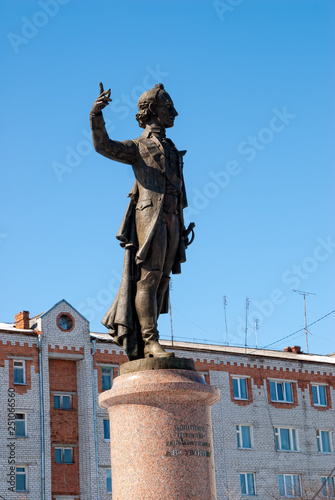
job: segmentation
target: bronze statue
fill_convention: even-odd
[[[178,114],[169,95],[162,84],[157,84],[139,97],[137,120],[144,131],[140,138],[120,142],[111,140],[106,131],[102,111],[110,102],[110,89],[105,92],[100,82],[100,94],[94,103],[90,114],[93,142],[96,151],[109,159],[132,165],[136,180],[129,194],[130,202],[121,224],[117,237],[125,251],[123,274],[119,290],[112,305],[101,322],[108,328],[115,342],[125,350],[130,360],[151,357],[172,357],[174,353],[167,353],[159,343],[157,321],[160,314],[168,312],[170,274],[180,273],[180,264],[185,262],[185,249],[190,242],[187,238],[194,226],[193,222],[186,231],[184,227],[183,210],[187,205],[183,174],[183,156],[187,151],[178,151],[172,141],[166,138],[165,129],[173,126],[175,118]]]

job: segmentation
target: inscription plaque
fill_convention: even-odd
[[[193,425],[175,425],[175,435],[171,437],[171,439],[166,441],[166,447],[173,447],[173,449],[167,449],[165,455],[168,456],[189,456],[210,457],[212,452],[207,449],[212,445],[207,441],[206,430],[204,427]],[[193,447],[190,449],[184,448],[186,447]]]

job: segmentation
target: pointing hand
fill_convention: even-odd
[[[95,101],[92,108],[91,113],[97,114],[98,113],[108,105],[113,100],[109,98],[111,94],[111,89],[104,91],[103,85],[100,81],[99,85],[100,87],[100,93],[98,97]]]

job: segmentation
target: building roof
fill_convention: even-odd
[[[174,341],[172,345],[172,341],[160,339],[160,342],[164,347],[178,350],[195,351],[200,351],[203,353],[236,355],[237,359],[244,356],[265,357],[294,361],[300,361],[320,363],[325,363],[335,365],[335,355],[325,355],[297,353],[264,349],[249,348],[230,346],[225,346],[210,344],[202,344],[198,343]],[[90,334],[92,339],[96,339],[98,341],[113,343],[111,336],[107,333],[101,333],[91,332]]]

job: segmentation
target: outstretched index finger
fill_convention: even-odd
[[[102,82],[99,83],[100,89],[100,94],[104,92],[104,90]]]

